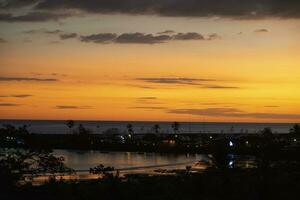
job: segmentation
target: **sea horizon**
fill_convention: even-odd
[[[179,132],[182,133],[258,133],[265,128],[270,128],[275,133],[289,133],[290,129],[296,123],[278,123],[270,122],[266,123],[260,122],[197,122],[179,121]],[[120,134],[125,134],[127,130],[126,126],[131,123],[136,133],[146,134],[144,133],[153,133],[153,126],[157,124],[160,126],[160,133],[173,133],[172,126],[173,121],[127,121],[81,120],[74,120],[74,127],[71,129],[75,131],[79,124],[92,131],[90,132],[97,134],[101,134],[106,132],[112,129],[117,129]],[[0,125],[10,124],[16,127],[20,127],[26,125],[30,133],[31,132],[36,133],[59,134],[70,133],[70,128],[67,127],[66,122],[69,120],[48,120],[42,119],[38,120],[24,119],[0,119]]]

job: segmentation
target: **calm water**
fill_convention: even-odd
[[[127,174],[174,174],[173,170],[185,170],[187,165],[192,166],[192,170],[201,171],[209,167],[210,158],[208,156],[200,154],[172,154],[150,153],[124,152],[112,152],[90,151],[64,150],[59,150],[57,149],[52,152],[56,156],[63,156],[65,159],[65,164],[76,171],[76,174],[61,174],[55,178],[61,179],[60,178],[67,180],[85,180],[98,179],[99,175],[89,173],[89,169],[103,163],[104,166],[111,166],[120,171],[120,176],[123,176]],[[255,167],[254,158],[246,156],[242,158],[237,157],[232,155],[232,160],[228,163],[228,167],[232,167],[234,165],[238,167],[247,168]],[[40,174],[36,176],[27,175],[24,183],[28,181],[35,185],[40,185],[49,180],[50,175]],[[15,151],[12,149],[0,149],[1,156],[5,156],[10,151]]]
[[[70,167],[76,170],[87,170],[92,167],[102,164],[105,166],[112,166],[118,169],[142,168],[147,167],[154,167],[156,166],[160,168],[165,167],[169,169],[175,167],[177,168],[181,166],[185,167],[186,165],[194,163],[198,161],[205,160],[209,159],[205,155],[195,154],[184,154],[180,155],[176,154],[144,153],[130,152],[111,152],[89,151],[84,151],[62,150],[54,150],[53,154],[57,156],[63,156],[65,159],[65,164]]]
[[[283,123],[222,123],[204,122],[206,123],[198,122],[194,122],[190,123],[186,122],[181,122],[179,130],[183,133],[199,133],[203,132],[214,133],[238,133],[243,132],[254,133],[259,131],[266,127],[270,127],[274,132],[281,133],[288,133],[293,124]],[[113,128],[117,128],[121,134],[122,133],[126,132],[126,125],[130,123],[133,125],[133,128],[136,133],[146,133],[153,132],[152,128],[154,124],[158,124],[161,128],[160,133],[173,133],[171,126],[172,122],[133,122],[101,121],[75,121],[75,125],[74,130],[80,124],[89,129],[92,130],[93,133],[100,134],[108,129]],[[0,120],[0,125],[6,124],[10,124],[17,127],[27,125],[30,132],[39,133],[45,133],[56,134],[69,133],[71,132],[66,125],[66,121],[48,120]]]

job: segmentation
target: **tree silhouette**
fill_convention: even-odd
[[[78,134],[81,135],[86,135],[90,133],[91,131],[90,130],[85,128],[82,124],[79,124],[78,129]]]
[[[127,124],[126,128],[127,128],[128,135],[131,139],[132,138],[134,133],[133,129],[133,125],[131,124]]]
[[[115,170],[115,168],[110,166],[106,167],[102,164],[100,164],[93,168],[90,168],[89,172],[91,173],[89,174],[96,174],[100,177],[98,178],[104,177],[108,177],[112,174],[108,173],[111,172]]]
[[[276,151],[276,145],[273,134],[271,128],[264,128],[262,131],[262,136],[258,151],[258,166],[260,170],[264,173],[266,173],[268,170],[270,166],[271,162],[273,156]]]
[[[26,125],[24,125],[18,128],[18,133],[23,134],[29,134],[29,131],[27,129],[28,126]]]
[[[73,126],[74,128],[75,122],[72,120],[68,120],[66,123],[67,127],[70,129],[70,133]]]
[[[1,125],[5,128],[5,132],[9,135],[13,135],[17,133],[17,128],[16,130],[15,126],[8,124],[5,124]]]
[[[227,140],[223,139],[219,140],[217,140],[213,142],[211,149],[212,153],[212,160],[213,164],[217,169],[221,170],[225,170],[228,166],[229,161],[228,152],[228,144]]]
[[[158,124],[156,124],[153,126],[153,130],[154,130],[156,134],[158,134],[161,128],[160,127]]]
[[[179,132],[179,128],[180,126],[179,122],[173,122],[172,125],[171,125],[174,132],[174,133],[178,133]]]
[[[0,159],[0,187],[12,187],[16,185],[20,180],[25,180],[26,174],[30,174],[34,176],[35,175],[41,173],[49,173],[53,175],[55,173],[74,173],[74,170],[65,166],[63,162],[65,158],[61,157],[55,157],[50,153],[46,151],[16,151],[12,152],[8,152],[6,156]]]
[[[290,133],[297,135],[300,135],[300,125],[299,124],[295,124],[293,127],[293,128],[290,129]]]

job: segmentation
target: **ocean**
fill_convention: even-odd
[[[295,124],[289,123],[236,123],[200,122],[179,122],[179,133],[209,133],[213,134],[216,133],[256,133],[265,128],[268,127],[272,129],[273,133],[288,133],[290,129]],[[132,124],[133,129],[135,133],[139,133],[143,134],[148,133],[154,133],[153,126],[157,123],[160,127],[160,133],[173,133],[172,124],[174,122],[143,122],[109,121],[75,121],[75,126],[71,129],[75,130],[78,125],[81,124],[86,128],[90,130],[95,134],[101,134],[105,131],[112,128],[117,129],[121,133],[126,133],[127,127],[126,129],[127,124]],[[48,134],[64,134],[69,133],[70,135],[72,131],[66,126],[66,121],[58,120],[0,120],[0,125],[9,124],[18,127],[25,125],[27,125],[29,131],[33,133]]]

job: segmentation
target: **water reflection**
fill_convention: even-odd
[[[76,170],[86,170],[97,165],[102,164],[105,166],[113,166],[117,169],[120,169],[136,167],[159,166],[165,165],[169,167],[175,167],[176,164],[185,166],[186,163],[193,163],[202,160],[208,160],[207,156],[198,154],[180,154],[182,155],[174,154],[146,153],[128,152],[112,152],[90,151],[83,151],[61,150],[54,150],[53,154],[57,156],[63,156],[65,159],[65,164],[70,167]]]

